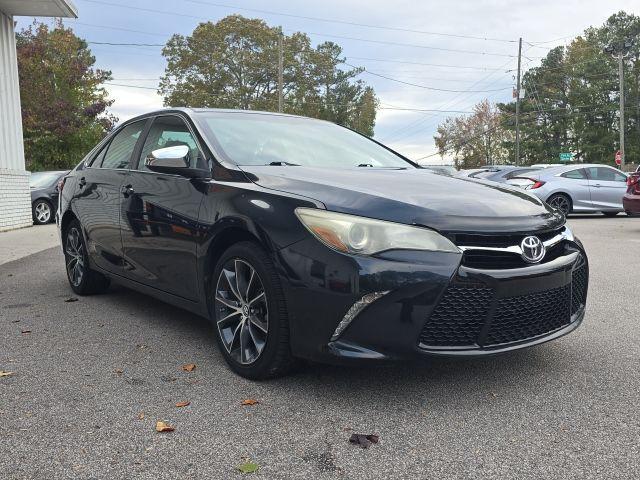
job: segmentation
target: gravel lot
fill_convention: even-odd
[[[575,217],[569,221],[590,255],[591,281],[587,315],[582,328],[558,341],[502,357],[478,360],[438,360],[354,369],[311,365],[293,376],[263,383],[249,382],[230,373],[217,349],[213,335],[205,320],[126,289],[112,288],[108,294],[64,302],[73,295],[66,282],[60,250],[52,249],[0,266],[0,369],[14,374],[0,378],[0,479],[123,478],[173,479],[242,477],[235,467],[249,459],[260,466],[249,478],[581,478],[640,478],[640,334],[638,308],[640,218]],[[380,434],[380,443],[365,450],[347,443],[352,432]],[[172,433],[156,433],[155,421],[163,420],[176,427]],[[258,399],[258,405],[241,406],[242,399]],[[197,364],[191,373],[181,369],[187,363]],[[176,402],[191,401],[188,407],[176,408]]]

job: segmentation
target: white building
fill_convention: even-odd
[[[21,112],[14,25],[13,16],[65,17],[77,17],[77,9],[70,0],[0,0],[0,231],[32,225],[31,202],[29,183],[29,173],[25,169]]]

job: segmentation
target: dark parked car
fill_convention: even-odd
[[[35,172],[30,175],[30,184],[33,220],[35,224],[46,224],[52,222],[58,205],[58,183],[61,178],[69,172],[67,171],[45,171],[43,172]]]
[[[482,179],[502,183],[507,183],[508,181],[518,177],[525,176],[540,169],[540,168],[533,167],[499,166],[491,167],[477,171],[475,171],[468,175],[471,178]]]
[[[295,357],[331,362],[368,361],[427,355],[478,356],[504,352],[545,342],[573,331],[584,317],[588,278],[587,256],[560,214],[529,194],[491,183],[434,175],[378,143],[332,123],[300,117],[253,112],[188,109],[159,111],[127,121],[101,142],[65,179],[58,218],[70,286],[79,295],[103,291],[112,280],[210,318],[222,353],[233,370],[248,378],[265,378],[287,372]]]

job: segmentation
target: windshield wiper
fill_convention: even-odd
[[[375,166],[372,164],[367,163],[364,163],[356,165],[359,167],[369,167],[373,168]]]
[[[270,166],[301,166],[298,164],[292,163],[284,161],[274,161],[267,164]]]

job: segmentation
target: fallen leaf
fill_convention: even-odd
[[[78,300],[78,298],[76,297],[72,297],[68,298],[64,300],[66,303],[77,302]]]
[[[14,373],[15,372],[4,371],[0,370],[0,377],[4,377],[13,375]]]
[[[123,374],[123,370],[121,369],[115,369],[114,371],[117,375],[121,375]]]
[[[33,332],[30,330],[22,330],[21,333],[24,334],[29,334]]]
[[[367,435],[353,433],[349,439],[350,443],[357,445],[364,449],[368,448],[371,444],[375,444],[379,443],[379,436],[371,434]]]
[[[157,432],[171,432],[175,430],[176,429],[172,426],[168,424],[163,421],[157,421],[156,423],[156,427],[155,427]]]
[[[190,405],[190,401],[184,401],[182,402],[178,402],[174,405],[179,408],[188,406]]]
[[[138,415],[138,419],[141,420],[143,420],[145,416],[144,412],[140,412]]]
[[[148,348],[148,346],[144,344],[138,344],[135,346],[139,349],[144,349]]]
[[[241,402],[241,405],[246,406],[250,406],[258,404],[260,402],[254,399],[246,399]]]
[[[196,369],[196,365],[191,363],[190,364],[186,364],[182,366],[182,368],[184,371],[191,372]]]
[[[253,473],[257,471],[259,469],[259,465],[255,463],[251,462],[246,462],[237,466],[237,469],[243,474]]]

